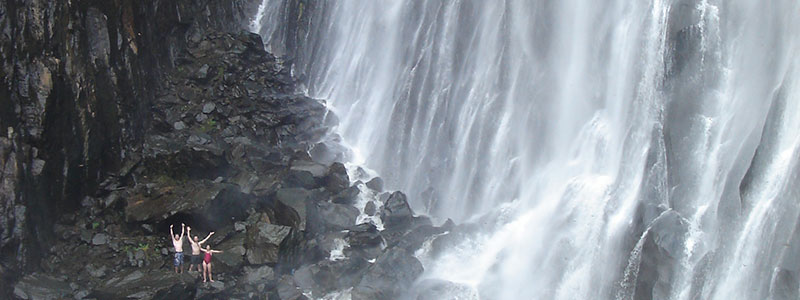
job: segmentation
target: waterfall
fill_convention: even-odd
[[[312,21],[295,49],[285,45],[277,55],[296,56],[295,74],[300,74],[310,96],[326,100],[340,119],[339,134],[352,151],[351,161],[380,173],[389,188],[406,192],[414,209],[438,219],[480,224],[485,228],[425,265],[425,278],[443,279],[462,286],[460,298],[505,299],[793,299],[800,297],[800,222],[800,179],[800,3],[795,0],[606,0],[458,0],[372,1],[321,1],[301,12]],[[290,39],[285,8],[294,0],[263,0],[251,29],[263,35],[268,47]]]

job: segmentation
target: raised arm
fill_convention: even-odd
[[[206,242],[214,233],[215,232],[210,232],[205,239],[201,240],[198,244],[201,244]]]
[[[187,234],[189,238],[188,239],[190,243],[190,244],[195,245],[198,243],[195,243],[191,236],[192,236],[191,233],[191,227],[187,226],[186,228],[187,230]]]
[[[209,252],[216,253],[223,253],[223,251],[219,250],[212,250]]]
[[[180,239],[183,239],[185,232],[185,225],[186,224],[182,223],[182,228],[181,232]]]
[[[174,240],[173,226],[174,225],[170,224],[170,239],[173,240]]]

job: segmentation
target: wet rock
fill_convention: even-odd
[[[103,266],[99,266],[99,267],[91,263],[86,266],[86,269],[87,273],[93,277],[97,278],[101,278],[105,276],[106,276],[107,267]]]
[[[117,274],[106,282],[101,286],[95,289],[92,295],[100,299],[190,299],[194,297],[196,289],[195,281],[195,277],[186,273],[180,274],[176,274],[162,270],[156,270],[148,272],[140,270],[135,270],[131,272]]]
[[[373,259],[378,257],[382,253],[384,241],[374,224],[364,223],[351,228],[345,236],[345,239],[349,247],[346,252],[347,256],[357,256],[366,259]]]
[[[381,213],[381,218],[387,226],[394,226],[408,222],[413,216],[413,212],[408,204],[406,196],[401,192],[398,191],[391,194],[388,199],[384,202],[383,209]]]
[[[292,276],[284,276],[279,279],[276,289],[278,296],[281,300],[308,300],[308,298],[302,294],[302,292],[296,285]]]
[[[107,243],[109,239],[107,234],[102,233],[98,233],[97,235],[96,233],[92,239],[92,244],[95,245],[103,245]]]
[[[262,266],[258,267],[244,267],[244,283],[251,285],[257,285],[262,284],[274,277],[274,273],[271,267],[267,266]]]
[[[290,169],[294,171],[306,171],[310,172],[313,176],[318,178],[322,177],[326,174],[328,169],[325,165],[311,161],[297,160],[292,162]]]
[[[332,202],[339,204],[346,204],[351,205],[356,202],[358,195],[360,194],[360,190],[355,186],[352,186],[340,192],[334,196]]]
[[[357,284],[370,265],[365,259],[355,258],[357,259],[347,259],[334,261],[324,260],[318,263],[301,267],[294,274],[294,280],[298,287],[304,290],[310,290],[316,295],[323,295],[337,290],[343,287],[351,287]]]
[[[218,249],[225,252],[214,254],[212,259],[217,261],[214,266],[215,270],[219,270],[221,272],[230,272],[238,269],[243,265],[245,257],[244,257],[247,251],[245,247],[246,235],[241,233],[236,232],[232,236],[213,248],[214,249]]]
[[[377,207],[374,201],[370,201],[365,205],[364,212],[365,214],[369,216],[375,216],[377,213]]]
[[[368,270],[359,283],[353,290],[352,295],[352,300],[381,299],[395,299],[409,287],[423,271],[422,265],[412,254],[401,248],[391,248],[386,250]]]
[[[246,257],[249,264],[257,265],[271,263],[273,264],[278,262],[278,257],[279,245],[289,233],[292,227],[269,224],[265,222],[261,222],[252,226],[247,229],[247,250]]]
[[[162,222],[179,212],[185,214],[194,216],[201,220],[209,226],[220,227],[230,224],[231,220],[243,219],[247,213],[247,209],[254,203],[255,199],[252,195],[243,194],[236,186],[223,183],[215,183],[208,181],[196,181],[177,186],[169,186],[159,187],[148,195],[146,192],[138,193],[129,198],[125,210],[125,219],[130,222]]]
[[[377,192],[382,192],[384,184],[383,179],[379,177],[375,177],[367,182],[366,185],[369,188]]]
[[[293,188],[298,188],[313,189],[318,187],[318,183],[311,172],[303,170],[290,170],[284,180],[286,187]]]
[[[307,219],[307,231],[314,233],[321,233],[346,229],[354,225],[359,214],[358,209],[349,205],[324,202],[309,203]]]
[[[337,193],[349,187],[350,185],[349,178],[345,167],[342,163],[336,162],[331,165],[326,176],[324,180],[326,189],[333,193]]]
[[[640,272],[636,279],[634,295],[633,299],[659,299],[667,297],[672,289],[672,282],[677,271],[675,266],[679,264],[678,261],[683,257],[684,239],[689,230],[688,223],[680,214],[674,211],[666,211],[654,220],[650,226],[650,230],[643,245],[641,252]]]
[[[291,272],[302,265],[314,263],[320,261],[329,257],[330,252],[325,250],[320,244],[319,240],[311,235],[293,228],[291,231],[279,246],[279,261],[276,267],[276,271],[283,274]]]
[[[281,224],[289,225],[301,229],[305,229],[306,225],[306,202],[310,201],[313,192],[309,190],[300,188],[281,188],[276,193],[276,199],[279,203],[276,208],[278,211],[280,216],[277,221]]]
[[[178,121],[173,123],[173,128],[176,130],[182,130],[186,128],[187,127],[185,123],[182,121]]]
[[[68,283],[61,279],[56,278],[43,274],[35,273],[24,277],[14,285],[13,295],[18,298],[27,300],[28,299],[61,299],[66,298],[72,294],[72,289]]]
[[[478,299],[479,297],[475,289],[466,285],[442,280],[428,279],[430,280],[425,280],[411,290],[415,290],[416,297],[413,299],[420,300],[430,300],[449,299],[452,297],[456,297],[470,299]]]

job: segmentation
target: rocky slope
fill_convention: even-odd
[[[434,227],[427,218],[414,216],[402,192],[383,192],[381,180],[333,161],[342,154],[320,142],[337,120],[325,109],[324,102],[299,95],[286,64],[265,52],[260,36],[240,30],[257,3],[242,0],[114,1],[25,1],[0,2],[0,25],[3,79],[0,89],[0,267],[2,297],[29,299],[138,299],[239,298],[301,299],[346,290],[356,299],[392,299],[403,293],[423,270],[413,253],[429,238],[452,227]],[[194,236],[216,231],[209,244],[226,252],[214,256],[218,282],[201,285],[197,273],[172,274],[168,227],[182,223],[192,226]]]

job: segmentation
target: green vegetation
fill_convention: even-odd
[[[205,123],[200,126],[199,130],[204,133],[206,133],[216,128],[217,122],[211,118],[208,118]]]

